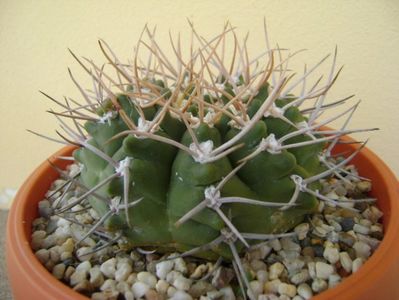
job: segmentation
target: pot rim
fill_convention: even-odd
[[[39,285],[47,295],[55,299],[70,299],[87,300],[87,297],[77,292],[57,279],[39,262],[30,246],[30,232],[31,224],[26,223],[25,216],[30,195],[39,183],[50,172],[53,179],[58,177],[55,170],[51,168],[49,162],[57,165],[63,164],[65,166],[69,163],[56,158],[71,153],[76,147],[74,146],[66,146],[51,156],[50,160],[42,163],[26,180],[17,193],[9,213],[7,225],[7,262],[11,250],[16,257],[17,269],[34,285]],[[382,160],[365,146],[360,153],[356,156],[356,160],[364,160],[373,165],[380,174],[384,175],[388,198],[383,201],[388,201],[390,208],[389,215],[383,215],[389,221],[384,222],[384,237],[376,251],[372,255],[357,272],[347,277],[335,287],[327,290],[311,299],[318,300],[340,297],[356,297],[359,293],[359,286],[368,286],[382,273],[389,267],[393,258],[392,251],[399,250],[399,242],[397,237],[399,230],[399,187],[398,182],[394,174]],[[345,145],[346,148],[354,149],[355,145]],[[348,141],[354,141],[349,137],[343,137]],[[13,290],[23,287],[12,286]],[[43,190],[48,188],[44,186]]]

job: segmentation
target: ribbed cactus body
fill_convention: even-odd
[[[97,148],[117,162],[128,159],[129,179],[119,175],[96,190],[97,196],[90,196],[90,204],[103,216],[109,209],[108,203],[101,198],[124,197],[126,179],[129,186],[129,203],[142,198],[138,204],[128,209],[129,223],[122,211],[105,220],[106,229],[113,231],[122,230],[131,246],[148,246],[185,251],[210,243],[219,236],[222,229],[226,227],[226,221],[211,207],[207,206],[181,224],[176,224],[184,215],[202,202],[210,190],[215,187],[239,165],[241,160],[255,151],[261,142],[272,134],[279,138],[299,129],[273,116],[264,116],[236,143],[241,145],[237,150],[212,162],[202,162],[183,150],[161,141],[130,134],[114,138],[117,135],[129,129],[118,111],[103,105],[103,109],[98,112],[100,117],[108,113],[113,114],[106,122],[98,122],[88,121],[84,126],[90,136],[88,143]],[[247,161],[223,186],[218,192],[220,197],[235,197],[279,203],[287,203],[295,193],[296,185],[291,176],[298,175],[303,179],[322,171],[318,156],[323,147],[323,143],[274,152],[263,151]],[[314,196],[300,191],[294,207],[287,208],[262,206],[245,203],[225,203],[218,207],[240,233],[271,234],[286,232],[302,221],[305,215],[314,212],[318,202]],[[228,116],[221,114],[212,124],[202,123],[192,129],[199,144],[215,149],[235,137],[242,130],[234,126]],[[74,156],[83,165],[80,180],[87,187],[91,189],[116,172],[115,167],[86,147],[76,150]],[[154,134],[173,140],[188,147],[194,142],[184,123],[172,112],[168,111]],[[134,125],[140,123],[140,117],[133,100],[126,95],[119,95],[116,100]],[[195,254],[200,257],[213,258],[220,256],[231,258],[231,253],[227,244],[219,243]],[[248,116],[253,117],[268,96],[268,85],[264,85],[247,107]],[[306,120],[296,107],[292,107],[283,114],[295,125]],[[155,105],[143,110],[146,121],[152,121],[162,109],[162,106]],[[285,143],[296,143],[311,140],[305,133],[296,136]],[[194,104],[188,108],[194,116],[198,116],[198,107]],[[276,100],[276,107],[290,103],[289,99]],[[236,240],[236,247],[242,249],[242,243]],[[317,188],[316,182],[312,187]]]

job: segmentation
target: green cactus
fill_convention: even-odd
[[[95,209],[101,217],[87,235],[102,227],[123,237],[126,247],[156,247],[160,252],[171,250],[212,260],[220,257],[235,261],[245,282],[245,274],[238,257],[246,248],[271,238],[295,234],[290,231],[308,215],[316,212],[320,200],[335,205],[341,204],[318,193],[320,181],[334,173],[345,172],[341,169],[357,152],[335,166],[325,161],[342,134],[350,132],[346,127],[356,105],[324,121],[314,122],[324,110],[338,106],[350,98],[324,105],[325,96],[341,70],[335,73],[336,51],[328,79],[320,87],[320,80],[307,89],[306,78],[323,60],[295,81],[287,67],[291,55],[284,57],[280,49],[269,49],[253,61],[249,60],[245,42],[241,45],[235,43],[230,64],[224,63],[220,51],[228,33],[235,35],[233,30],[227,30],[208,42],[198,37],[198,51],[192,51],[188,60],[183,59],[180,46],[172,45],[177,58],[177,65],[173,65],[163,53],[150,31],[146,30],[150,40],[148,65],[138,65],[138,59],[130,66],[120,62],[105,42],[100,41],[100,46],[110,65],[118,74],[117,80],[89,60],[84,64],[77,56],[73,55],[93,79],[94,87],[92,94],[84,90],[70,74],[87,103],[73,108],[69,99],[63,104],[52,98],[66,110],[55,113],[68,137],[60,134],[66,142],[80,145],[73,155],[82,168],[77,180],[86,192],[72,203],[54,209],[54,213],[61,214],[82,203]],[[320,127],[344,116],[348,117],[339,131],[321,131]],[[254,67],[264,58],[267,62],[260,72]],[[292,95],[291,91],[301,84],[302,91],[299,96]],[[303,109],[299,108],[305,102],[313,102],[314,106]],[[75,130],[62,117],[72,118]],[[115,86],[115,92],[108,86]]]

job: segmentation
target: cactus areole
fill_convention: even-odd
[[[122,63],[106,43],[100,39],[100,47],[108,62],[101,67],[90,60],[73,56],[93,80],[92,90],[83,89],[70,71],[71,77],[81,93],[84,105],[66,97],[65,103],[45,95],[63,107],[59,112],[51,111],[57,118],[63,131],[57,132],[61,138],[56,142],[79,145],[73,156],[82,168],[80,174],[69,180],[78,182],[84,193],[69,204],[58,203],[53,212],[59,215],[72,210],[77,205],[94,208],[101,217],[90,231],[114,232],[129,247],[141,247],[163,251],[178,251],[183,256],[189,255],[214,260],[220,258],[233,261],[241,273],[245,272],[239,262],[239,255],[249,247],[277,237],[295,235],[292,229],[308,215],[316,212],[320,201],[335,205],[343,205],[319,193],[320,182],[334,173],[344,172],[343,167],[362,147],[337,164],[329,162],[331,150],[344,134],[362,131],[345,129],[358,104],[340,109],[350,97],[326,103],[326,94],[342,69],[336,70],[336,51],[331,57],[331,69],[327,75],[312,82],[309,75],[330,56],[325,57],[317,64],[305,68],[303,74],[294,75],[287,66],[296,54],[284,49],[270,47],[266,34],[265,51],[258,56],[250,57],[245,38],[240,44],[232,27],[228,24],[221,34],[209,40],[202,39],[192,27],[192,40],[187,51],[181,44],[180,37],[171,43],[173,56],[167,57],[156,41],[153,32],[146,27],[136,47],[133,62]],[[342,121],[340,130],[320,131],[321,127],[335,120]],[[339,111],[323,121],[319,117],[327,110]]]

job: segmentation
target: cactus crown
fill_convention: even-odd
[[[331,70],[324,81],[321,77],[311,84],[308,78],[329,56],[310,68],[305,67],[303,75],[294,75],[288,68],[289,61],[299,52],[292,53],[285,49],[270,47],[265,26],[266,51],[255,58],[249,58],[246,38],[240,44],[233,28],[228,23],[220,34],[209,40],[202,38],[191,24],[192,36],[188,58],[183,57],[180,35],[176,42],[170,39],[175,58],[168,58],[155,40],[155,33],[146,26],[136,48],[133,61],[129,64],[122,63],[106,43],[100,39],[99,45],[108,62],[100,68],[90,59],[81,59],[71,52],[78,62],[93,80],[92,91],[82,88],[69,70],[71,78],[81,93],[85,104],[66,98],[64,103],[44,94],[63,108],[58,112],[51,111],[58,119],[63,132],[56,131],[62,139],[49,138],[63,144],[73,144],[80,147],[74,152],[74,159],[81,164],[81,172],[66,182],[80,186],[82,192],[74,201],[67,203],[59,201],[53,203],[53,214],[69,216],[75,206],[93,207],[101,216],[84,238],[95,232],[115,232],[108,243],[117,242],[122,235],[127,246],[155,247],[160,251],[179,250],[182,256],[191,255],[212,259],[220,257],[232,261],[244,282],[246,278],[239,257],[240,251],[263,241],[286,235],[296,235],[289,231],[307,215],[315,211],[320,200],[336,206],[342,204],[319,194],[320,180],[345,171],[343,167],[361,148],[336,165],[329,162],[332,148],[339,142],[342,135],[359,131],[346,129],[358,103],[325,120],[316,122],[325,111],[342,105],[353,96],[325,104],[326,95],[342,69],[336,70],[337,51],[333,54]],[[341,118],[344,125],[338,130],[321,130],[322,126]],[[225,52],[229,38],[233,41],[232,54],[228,58]],[[143,63],[140,53],[147,50],[147,59]],[[297,96],[290,94],[296,89],[301,90]],[[109,68],[116,72],[116,76],[109,75]],[[309,104],[306,109],[300,109],[303,103]]]

